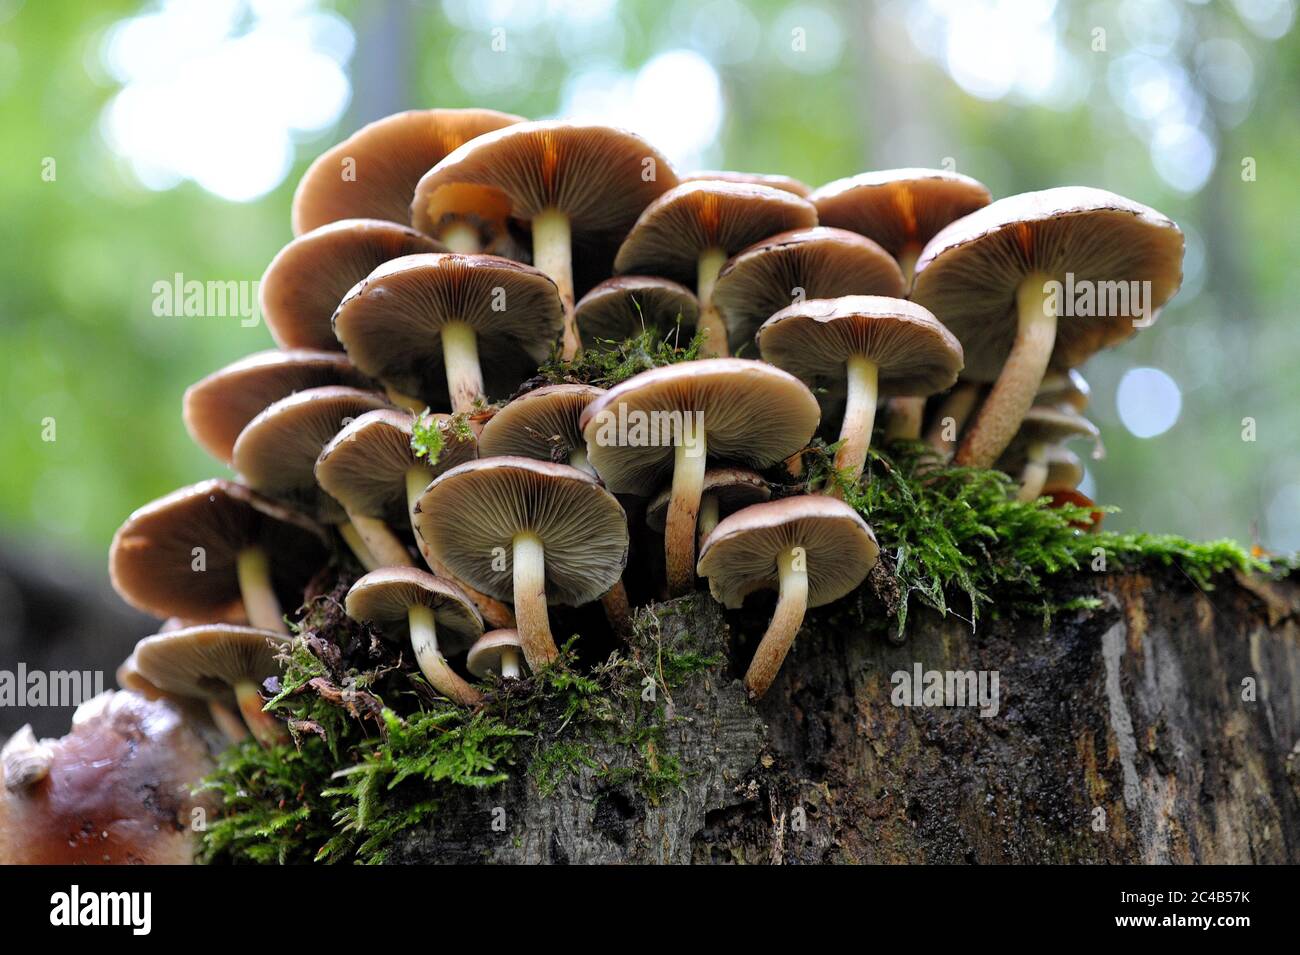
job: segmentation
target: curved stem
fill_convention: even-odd
[[[369,554],[375,566],[371,566],[361,559],[367,570],[395,566],[412,566],[413,563],[405,546],[383,520],[347,512],[350,519],[349,524],[341,525],[340,530],[343,531],[350,526],[354,535],[358,536]],[[344,537],[352,544],[345,531]]]
[[[504,679],[518,679],[523,674],[520,665],[518,651],[511,647],[502,648],[500,659],[500,676]]]
[[[926,433],[925,439],[935,450],[947,455],[951,455],[962,430],[978,402],[980,391],[979,385],[969,382],[962,382],[956,385],[940,405],[933,423]]]
[[[483,381],[477,346],[477,337],[473,328],[464,322],[456,321],[445,324],[440,330],[445,370],[453,413],[467,413],[473,411],[477,403],[485,397]]]
[[[1035,272],[1023,279],[1017,291],[1018,333],[1001,373],[956,454],[955,463],[961,466],[991,467],[1013,438],[1032,403],[1054,349],[1057,319],[1047,287],[1050,277]]]
[[[242,680],[234,686],[235,697],[241,714],[250,731],[262,746],[267,747],[288,742],[290,738],[288,731],[283,723],[265,710],[263,701],[256,685],[250,680]]]
[[[513,540],[513,594],[519,634],[525,658],[534,673],[553,662],[559,655],[550,630],[545,589],[545,564],[543,543],[535,534],[521,531]]]
[[[281,633],[289,633],[288,628],[283,618],[283,612],[271,582],[269,561],[261,546],[253,545],[240,552],[236,560],[236,570],[242,598],[248,620],[252,626]]]
[[[383,566],[368,546],[356,526],[354,521],[346,521],[338,525],[340,535],[357,560],[366,571],[371,571]]]
[[[720,519],[719,501],[716,494],[709,493],[702,496],[697,522],[698,526],[697,540],[699,549],[702,550],[704,543],[708,536],[718,524]]]
[[[631,636],[632,630],[629,599],[621,577],[609,591],[600,598],[601,603],[607,620],[614,632],[625,639]]]
[[[682,427],[676,447],[671,493],[665,527],[665,558],[669,597],[679,596],[692,591],[695,579],[695,541],[697,520],[703,488],[707,454],[707,443],[704,425],[693,412],[683,412]]]
[[[713,291],[718,275],[728,258],[725,250],[718,248],[706,250],[699,255],[696,290],[700,308],[697,329],[703,336],[700,352],[700,357],[729,357],[729,349],[727,329],[715,304],[712,299]]]
[[[895,397],[889,399],[886,406],[887,416],[885,438],[887,443],[902,440],[919,440],[924,416],[925,397]]]
[[[249,732],[246,725],[235,712],[231,711],[227,705],[217,700],[209,700],[207,706],[214,723],[230,743],[239,743],[248,736]]]
[[[860,478],[871,441],[877,405],[878,369],[875,363],[861,355],[852,355],[847,362],[848,395],[840,435],[840,447],[835,456],[835,466],[841,477],[855,485]],[[837,483],[830,486],[830,492],[835,496],[840,495]]]
[[[572,270],[572,242],[570,222],[566,214],[554,208],[541,213],[532,220],[533,265],[553,280],[558,289],[563,309],[563,331],[562,358],[572,360],[581,352],[581,342],[574,316],[574,292]]]
[[[430,608],[420,605],[408,607],[408,620],[411,644],[420,670],[435,689],[457,704],[469,706],[480,701],[482,695],[451,669],[439,649],[437,640],[435,616]]]
[[[463,220],[454,220],[446,225],[439,234],[438,238],[450,251],[463,254],[476,254],[482,252],[482,244],[480,238],[479,231],[469,223]]]
[[[805,553],[803,547],[796,546],[778,556],[779,597],[772,619],[745,674],[744,683],[750,698],[757,699],[764,695],[774,680],[801,626],[807,607],[808,583]]]
[[[1035,501],[1042,494],[1048,474],[1048,464],[1046,455],[1047,445],[1042,442],[1034,442],[1027,448],[1027,459],[1022,472],[1021,485],[1016,499],[1023,502]]]

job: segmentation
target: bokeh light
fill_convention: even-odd
[[[1126,370],[1119,383],[1116,395],[1117,412],[1123,425],[1137,438],[1150,438],[1165,433],[1177,422],[1182,406],[1182,396],[1180,388],[1171,376],[1162,370],[1151,367],[1139,367]]]

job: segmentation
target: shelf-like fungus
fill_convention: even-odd
[[[610,278],[597,285],[578,302],[575,308],[575,319],[584,349],[603,341],[620,342],[636,336],[646,329],[653,329],[656,337],[686,346],[694,335],[699,316],[699,308],[694,293],[679,283],[658,277],[629,275]]]
[[[522,642],[516,629],[500,629],[484,633],[469,650],[466,663],[468,670],[479,679],[484,679],[492,673],[504,679],[518,679],[522,677],[524,664]]]

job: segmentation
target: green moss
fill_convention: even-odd
[[[523,387],[524,391],[546,384],[573,382],[589,384],[608,389],[642,372],[663,366],[698,359],[702,340],[699,334],[682,345],[679,329],[661,338],[654,328],[646,328],[639,335],[621,342],[600,340],[595,348],[587,349],[574,362],[565,362],[556,353],[540,368],[537,378]]]
[[[475,435],[468,414],[460,413],[441,418],[433,416],[426,409],[425,413],[419,415],[413,423],[411,445],[416,457],[426,459],[431,465],[436,463],[447,444],[474,440]]]

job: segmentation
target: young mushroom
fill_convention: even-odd
[[[1046,370],[1075,368],[1097,351],[1120,342],[1154,320],[1161,306],[1175,293],[1181,280],[1183,235],[1172,221],[1150,208],[1098,188],[1064,187],[1001,199],[947,226],[930,241],[918,262],[912,298],[940,317],[965,348],[967,379],[996,382],[956,452],[956,464],[989,468],[1011,441],[1042,382]],[[1076,303],[1066,288],[1091,296]]]
[[[1049,449],[1063,445],[1067,441],[1078,438],[1089,438],[1096,442],[1100,436],[1097,427],[1072,409],[1059,409],[1047,406],[1032,406],[1025,415],[1019,431],[1008,447],[999,463],[1007,473],[1020,473],[1022,482],[1016,499],[1023,501],[1035,501],[1044,491],[1050,472]]]
[[[619,384],[587,407],[581,419],[589,460],[608,488],[617,493],[649,495],[671,477],[671,497],[665,523],[665,557],[669,594],[677,597],[693,589],[697,519],[703,494],[707,459],[731,462],[761,469],[784,460],[810,442],[821,415],[815,396],[793,376],[769,364],[753,360],[720,358],[674,364],[643,372]]]
[[[684,286],[671,280],[650,276],[617,276],[599,283],[579,301],[575,308],[575,319],[584,348],[594,346],[599,340],[620,342],[637,335],[647,328],[654,330],[656,337],[684,345],[692,338],[698,322],[699,308],[694,293]]]
[[[471,412],[490,395],[509,394],[545,360],[562,326],[562,308],[555,284],[535,268],[490,255],[427,254],[407,256],[384,263],[345,295],[334,316],[334,331],[357,367],[391,387],[398,402],[413,410],[450,405],[452,412]]]
[[[878,559],[879,549],[871,528],[853,508],[834,498],[804,495],[752,505],[724,518],[709,536],[701,550],[699,574],[708,578],[712,595],[729,608],[738,608],[746,596],[759,588],[776,586],[778,601],[770,623],[746,671],[744,683],[751,699],[761,698],[770,687],[799,630],[807,610],[840,599],[861,584]]]
[[[243,616],[257,628],[287,633],[280,596],[290,596],[297,606],[307,580],[326,562],[325,537],[320,528],[304,516],[271,501],[238,484],[222,480],[210,480],[181,489],[134,512],[116,532],[110,549],[109,569],[113,587],[131,605],[159,617],[179,616],[190,619],[227,620]]]
[[[496,193],[507,206],[509,219],[531,225],[533,263],[556,283],[563,308],[563,358],[575,357],[581,344],[573,318],[574,305],[573,258],[575,244],[618,241],[650,201],[677,183],[676,175],[668,161],[640,137],[626,131],[598,125],[555,121],[521,123],[491,132],[461,146],[427,172],[416,188],[412,222],[424,231],[442,215],[442,210],[468,187],[482,187]]]
[[[628,544],[627,518],[617,500],[590,474],[565,465],[511,456],[481,459],[458,466],[435,478],[416,505],[416,530],[453,574],[498,599],[513,599],[519,633],[530,669],[537,671],[558,657],[548,618],[547,603],[578,606],[599,598],[620,580],[626,561]]]
[[[467,667],[472,675],[484,680],[491,673],[503,679],[518,679],[522,677],[524,661],[522,654],[522,642],[516,629],[498,629],[483,634],[470,649],[467,658]]]
[[[466,593],[453,583],[412,567],[388,567],[370,573],[357,580],[348,593],[345,603],[346,612],[352,619],[377,625],[387,638],[397,640],[409,638],[419,668],[433,688],[454,702],[466,706],[478,703],[482,696],[450,667],[444,656],[465,650],[484,632],[483,620]]]
[[[923,397],[945,390],[955,382],[962,365],[962,349],[955,337],[924,308],[905,300],[873,296],[848,296],[829,300],[811,300],[787,307],[764,323],[757,336],[762,357],[809,383],[827,382],[837,387],[847,383],[847,398],[834,465],[842,478],[854,485],[860,478],[871,441],[878,398],[883,394]],[[840,486],[834,483],[828,490],[837,494]]]
[[[705,472],[697,524],[697,539],[700,547],[722,518],[752,504],[771,499],[771,488],[759,474],[746,468],[719,467],[709,469]],[[672,495],[670,486],[657,495],[647,507],[645,515],[646,524],[653,530],[662,533],[665,529],[667,514]]]
[[[164,632],[145,638],[137,644],[133,654],[137,668],[143,678],[163,692],[180,697],[226,704],[233,699],[249,730],[263,746],[289,741],[288,733],[281,721],[265,711],[260,688],[267,678],[279,675],[283,669],[278,657],[290,643],[287,635],[265,630],[221,624],[207,624]]]
[[[712,299],[715,285],[726,259],[754,243],[775,234],[818,224],[814,206],[792,193],[766,186],[716,181],[694,181],[670,189],[645,208],[619,249],[614,265],[618,273],[658,275],[694,285],[700,308],[698,330],[704,337],[701,354],[723,356],[728,355],[727,330]]]
[[[311,388],[334,385],[366,389],[373,383],[350,363],[341,351],[304,350],[262,351],[245,357],[207,376],[187,389],[183,401],[183,416],[186,427],[195,442],[214,457],[227,465],[231,462],[236,439],[245,426],[269,405],[296,392]]]
[[[775,313],[801,299],[827,299],[854,294],[902,297],[906,287],[896,261],[872,240],[844,230],[820,226],[781,233],[745,249],[728,261],[718,276],[712,299],[726,326],[732,352],[753,341],[757,329]]]
[[[377,218],[409,225],[412,221],[411,198],[421,177],[449,153],[466,142],[489,131],[523,121],[522,117],[485,109],[434,109],[399,112],[371,123],[320,155],[309,167],[297,186],[292,205],[293,232],[296,236],[340,219]],[[458,216],[451,221],[419,224],[421,229],[456,249],[471,240],[478,244],[478,216]],[[458,249],[477,253],[479,247]]]
[[[1044,377],[1034,399],[1034,405],[1054,406],[1064,410],[1071,409],[1080,413],[1085,412],[1090,401],[1090,387],[1082,375],[1075,368],[1064,372],[1048,372]]]

